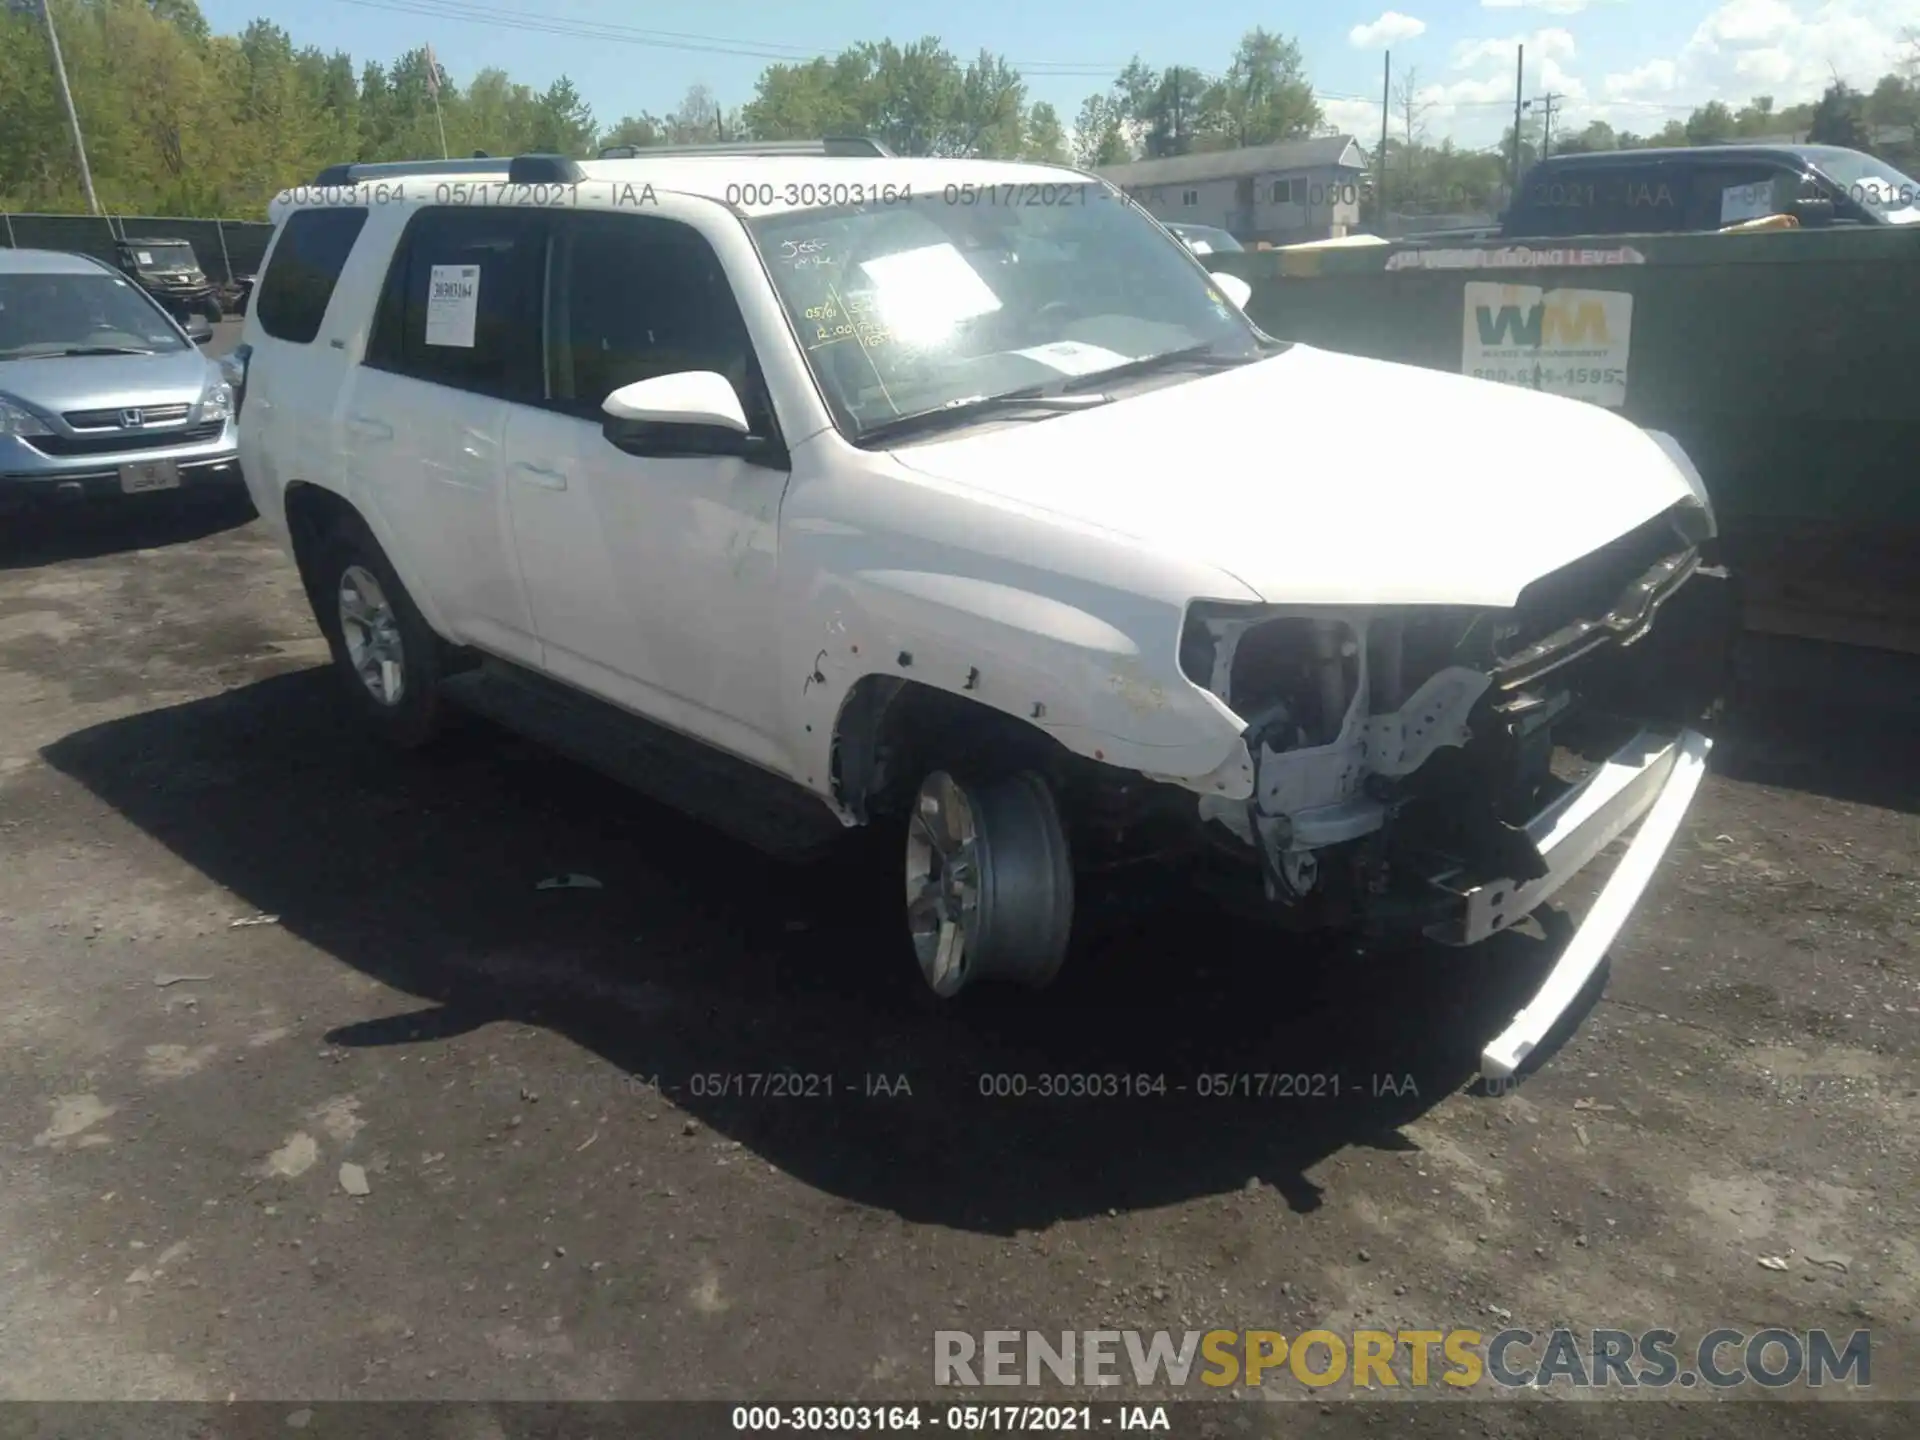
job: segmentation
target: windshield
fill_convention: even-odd
[[[197,257],[187,242],[140,242],[126,247],[136,266],[143,270],[166,271],[189,270],[197,268]]]
[[[74,273],[0,274],[0,360],[60,355],[72,351],[136,351],[149,353],[182,349],[188,344],[166,318],[133,284],[118,275]]]
[[[1887,163],[1867,154],[1843,149],[1828,149],[1809,156],[1819,169],[1855,203],[1878,214],[1883,221],[1899,224],[1920,222],[1920,184]]]
[[[857,438],[881,425],[977,400],[1088,382],[1107,370],[1177,354],[1228,364],[1270,354],[1258,333],[1185,252],[1139,210],[1101,185],[1046,185],[1048,204],[991,204],[993,186],[981,188],[988,203],[951,203],[940,193],[889,203],[768,214],[747,221],[841,428]]]

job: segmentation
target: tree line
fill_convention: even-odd
[[[1523,172],[1543,155],[1722,144],[1794,135],[1810,143],[1837,145],[1876,154],[1912,174],[1920,161],[1915,135],[1920,128],[1920,34],[1909,30],[1903,38],[1904,51],[1870,90],[1862,91],[1836,76],[1818,99],[1779,107],[1772,96],[1760,94],[1737,108],[1716,99],[1643,134],[1616,128],[1599,119],[1574,129],[1554,128],[1552,116],[1529,105],[1518,132],[1518,163]],[[1393,89],[1388,114],[1385,191],[1388,208],[1405,211],[1492,210],[1502,199],[1516,158],[1515,128],[1508,124],[1498,145],[1481,151],[1459,149],[1449,140],[1429,143],[1426,117],[1433,105],[1424,100],[1416,73],[1410,72]]]
[[[237,36],[214,35],[194,0],[44,0],[51,6],[100,204],[119,213],[258,216],[273,193],[341,160],[382,161],[446,154],[551,152],[586,157],[602,147],[870,133],[901,154],[996,156],[1100,165],[1301,138],[1329,131],[1295,40],[1259,28],[1246,33],[1222,68],[1153,67],[1138,58],[1076,111],[1071,137],[1053,105],[1031,99],[1023,76],[1003,57],[986,50],[964,60],[935,37],[863,43],[815,60],[769,65],[745,104],[728,108],[697,83],[670,114],[630,114],[603,124],[564,75],[542,91],[492,66],[457,84],[421,46],[385,63],[299,45],[283,27],[258,19]],[[39,14],[18,0],[0,13],[0,210],[82,211],[86,204]],[[1807,129],[1870,149],[1875,127],[1913,123],[1920,105],[1912,64],[1860,94],[1838,81],[1818,103],[1776,109],[1764,95],[1736,111],[1716,101],[1648,136],[1616,133],[1600,122],[1552,139],[1553,150],[1686,143]],[[1427,141],[1417,77],[1409,72],[1393,99],[1386,171],[1393,207],[1491,201],[1506,175],[1514,135],[1491,153]],[[1544,117],[1530,117],[1520,131],[1523,160],[1539,153]]]

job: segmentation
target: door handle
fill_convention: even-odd
[[[359,438],[377,440],[391,440],[394,433],[392,427],[381,421],[358,415],[349,417],[346,425],[349,432]]]
[[[568,487],[567,477],[560,471],[523,462],[514,462],[513,471],[528,483],[541,488],[557,491],[565,491]]]

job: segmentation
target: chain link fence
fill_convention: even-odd
[[[172,239],[189,241],[207,277],[225,284],[258,271],[274,228],[270,222],[147,216],[102,216],[0,212],[0,242],[9,247],[81,252],[113,264],[116,242],[127,239]]]

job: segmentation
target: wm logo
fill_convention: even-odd
[[[1612,343],[1604,310],[1599,301],[1585,300],[1575,306],[1541,303],[1528,306],[1512,305],[1476,307],[1476,321],[1481,345],[1490,347],[1515,346],[1537,350],[1544,344],[1574,347],[1585,345],[1604,346]]]

